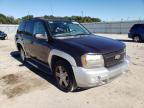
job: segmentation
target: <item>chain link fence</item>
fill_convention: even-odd
[[[93,23],[83,23],[83,25],[93,33],[106,33],[111,34],[109,33],[114,34],[127,34],[132,26],[135,24],[141,24],[143,23],[144,25],[144,20],[139,20],[137,21],[126,21],[112,22],[107,22]]]
[[[144,20],[139,20],[137,21],[126,21],[112,22],[108,22],[92,23],[83,23],[83,25],[93,33],[101,33],[116,34],[127,34],[132,26],[135,24],[141,24],[143,23],[144,25]],[[9,37],[13,37],[16,33],[18,26],[19,25],[12,25],[0,24],[0,31],[2,31],[8,34]]]
[[[0,24],[0,31],[2,31],[8,34],[15,34],[17,30],[18,26],[19,25],[12,25]]]

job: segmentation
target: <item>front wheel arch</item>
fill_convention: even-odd
[[[51,64],[50,64],[53,71],[53,67],[55,63],[61,60],[61,61],[65,61],[67,63],[71,66],[70,62],[69,62],[65,59],[61,57],[54,55],[53,55],[51,60]]]

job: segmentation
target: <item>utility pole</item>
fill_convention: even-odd
[[[85,12],[81,11],[82,17],[84,17],[84,13]]]
[[[29,16],[29,10],[28,13],[28,19],[30,19]]]

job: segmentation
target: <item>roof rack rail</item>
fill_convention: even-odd
[[[67,18],[48,18],[38,17],[36,17],[32,19],[36,19],[45,20],[52,21],[74,21],[74,20]]]

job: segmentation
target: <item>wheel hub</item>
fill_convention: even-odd
[[[60,66],[58,66],[56,72],[56,76],[60,85],[66,87],[68,86],[68,75],[64,67]]]

